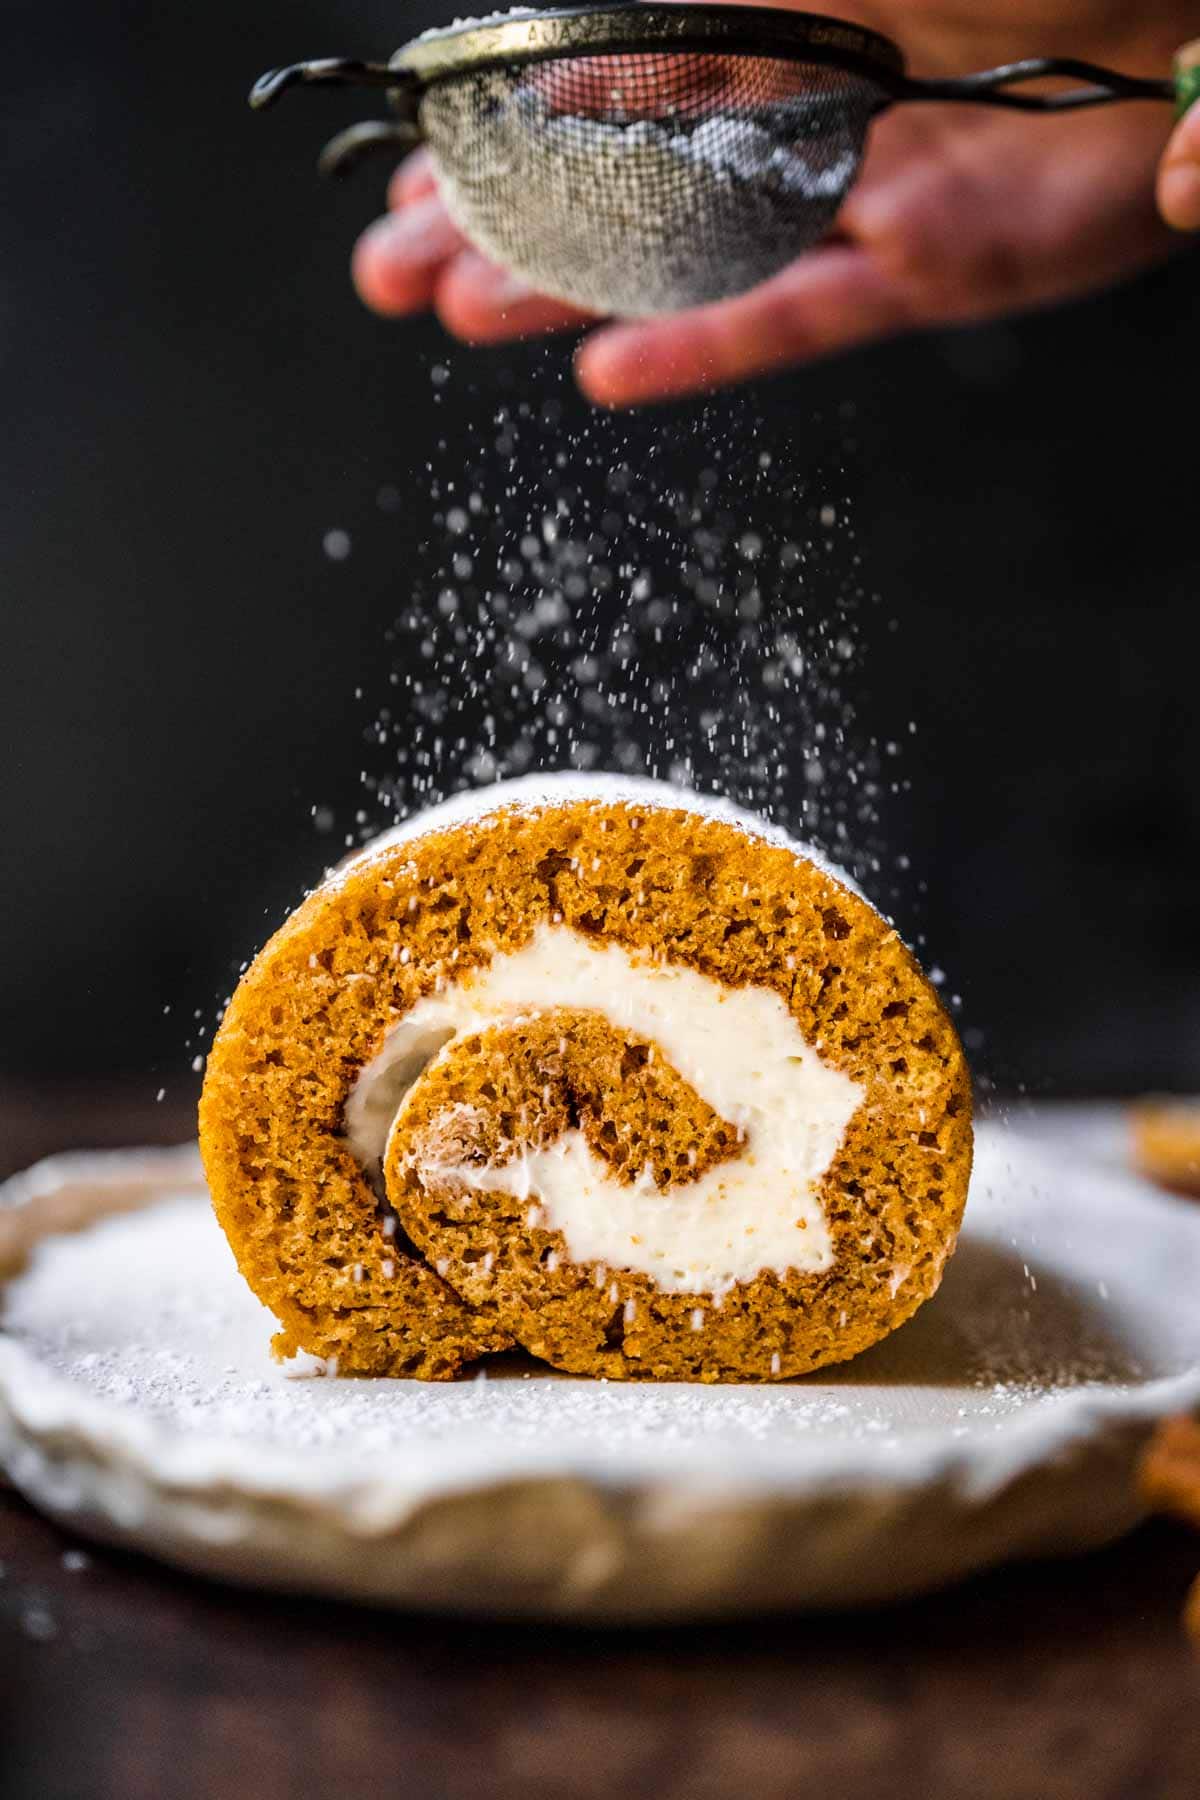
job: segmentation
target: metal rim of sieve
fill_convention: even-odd
[[[320,161],[323,173],[341,174],[372,150],[385,149],[402,155],[425,140],[421,103],[429,93],[507,73],[516,80],[533,65],[628,56],[669,65],[674,57],[742,58],[827,68],[859,83],[863,127],[893,103],[924,100],[981,103],[1037,113],[1056,112],[1126,99],[1181,100],[1180,78],[1159,80],[1128,76],[1074,58],[1036,57],[950,79],[926,80],[909,76],[900,47],[875,31],[827,15],[724,3],[670,4],[615,0],[606,6],[577,5],[514,12],[430,30],[402,47],[385,64],[331,59],[292,65],[264,75],[251,93],[251,104],[261,109],[294,85],[363,85],[384,89],[392,117],[354,125],[328,143]],[[1024,84],[1048,77],[1065,77],[1082,84],[1067,91],[1030,92]]]
[[[560,58],[613,55],[694,52],[824,63],[868,76],[891,89],[893,81],[904,81],[904,59],[897,45],[881,34],[821,15],[789,12],[767,7],[712,4],[641,5],[625,0],[607,7],[581,6],[558,8],[536,14],[454,26],[422,36],[397,51],[386,67],[425,86],[439,81]]]
[[[358,85],[384,88],[399,118],[387,141],[418,141],[417,109],[422,92],[437,82],[555,59],[628,54],[720,54],[825,64],[870,80],[880,89],[880,109],[892,102],[934,100],[989,104],[1033,112],[1065,111],[1122,99],[1181,100],[1183,76],[1161,79],[1132,77],[1070,56],[1028,58],[958,77],[931,81],[908,76],[902,50],[884,35],[830,16],[765,7],[711,4],[642,5],[636,0],[619,0],[607,6],[570,6],[458,24],[428,32],[400,48],[385,64],[335,58],[304,62],[269,71],[254,85],[249,103],[261,110],[295,85]],[[355,127],[335,141],[324,161],[331,173],[340,166],[334,147],[343,143],[348,154],[384,140],[382,124]],[[1015,86],[1052,75],[1076,80],[1085,85],[1053,94],[1008,91]]]

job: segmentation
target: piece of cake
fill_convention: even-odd
[[[283,1325],[276,1348],[333,1357],[344,1372],[441,1376],[514,1341],[563,1370],[607,1376],[713,1380],[782,1378],[852,1356],[905,1320],[936,1288],[960,1224],[971,1159],[970,1082],[954,1028],[900,937],[837,871],[758,821],[661,784],[572,776],[505,784],[436,809],[368,848],[318,889],[270,942],[241,982],[208,1060],[200,1135],[215,1206],[248,1281]]]

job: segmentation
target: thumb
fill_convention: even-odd
[[[1182,94],[1191,100],[1190,106],[1175,128],[1159,167],[1157,193],[1159,210],[1167,224],[1180,231],[1200,231],[1200,39],[1180,49],[1176,59],[1176,73]]]

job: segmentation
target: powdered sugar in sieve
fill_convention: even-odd
[[[756,93],[754,66],[740,68],[735,92],[697,73],[698,96],[656,100],[638,92],[632,80],[575,93],[568,64],[548,92],[543,71],[496,72],[438,85],[422,101],[421,120],[448,210],[467,237],[534,287],[592,310],[644,315],[717,300],[763,281],[826,233],[857,170],[873,100],[869,84],[846,84],[836,93]]]

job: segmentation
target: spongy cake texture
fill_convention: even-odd
[[[900,937],[859,895],[794,848],[682,803],[672,790],[623,799],[597,792],[497,807],[381,846],[317,889],[269,943],[239,984],[209,1058],[201,1110],[201,1145],[215,1206],[247,1281],[281,1323],[276,1349],[335,1358],[342,1372],[439,1378],[514,1342],[564,1369],[619,1378],[771,1379],[850,1357],[903,1321],[935,1290],[961,1221],[971,1158],[970,1082],[954,1028]],[[824,1269],[766,1269],[722,1294],[663,1292],[645,1272],[572,1261],[568,1243],[538,1220],[537,1197],[469,1183],[452,1171],[490,1168],[576,1129],[618,1181],[681,1185],[752,1150],[648,1040],[595,1010],[544,1006],[451,1038],[403,1095],[381,1181],[358,1162],[346,1138],[346,1105],[356,1080],[415,1006],[529,945],[547,927],[695,971],[726,989],[760,988],[776,994],[822,1061],[860,1086],[861,1097],[813,1197],[828,1225],[833,1255]]]

